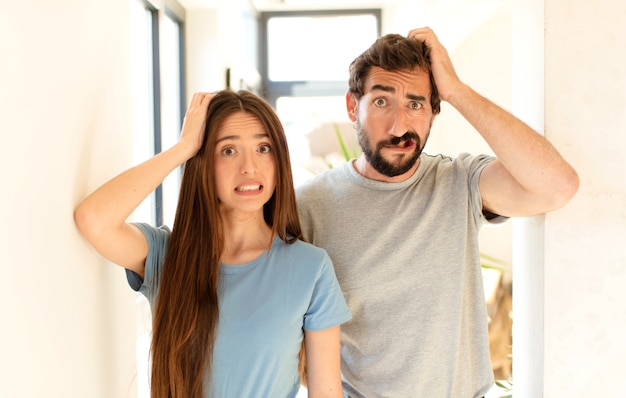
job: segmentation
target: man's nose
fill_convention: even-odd
[[[403,109],[398,109],[393,113],[390,126],[387,133],[395,137],[400,137],[404,135],[409,129],[407,123],[407,117]]]

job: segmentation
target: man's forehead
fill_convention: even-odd
[[[364,89],[364,93],[379,91],[390,93],[405,92],[413,92],[416,94],[430,93],[430,79],[428,73],[420,69],[413,70],[409,71],[405,70],[401,71],[389,71],[381,68],[375,67],[370,72],[365,82]]]

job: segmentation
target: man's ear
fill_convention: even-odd
[[[346,94],[346,106],[348,115],[351,121],[354,122],[357,120],[357,116],[356,118],[357,112],[358,102],[354,94],[350,91],[349,90]]]
[[[431,129],[434,121],[437,115],[435,114],[434,113],[431,117],[429,128],[429,130]]]

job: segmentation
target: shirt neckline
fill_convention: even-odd
[[[244,272],[261,265],[265,263],[271,252],[273,248],[279,241],[282,242],[279,236],[275,236],[270,247],[264,251],[256,258],[246,263],[238,264],[229,264],[220,262],[220,272],[224,274],[235,274]]]
[[[388,191],[395,190],[400,190],[412,185],[421,178],[426,168],[424,164],[427,160],[427,158],[423,152],[420,156],[420,164],[412,175],[408,178],[399,182],[388,182],[371,179],[360,174],[356,169],[354,163],[356,159],[346,162],[343,166],[344,171],[348,177],[359,185],[369,189]]]

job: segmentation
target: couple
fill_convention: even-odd
[[[349,89],[346,98],[348,117],[354,122],[363,156],[313,178],[294,193],[286,137],[277,116],[265,101],[247,92],[196,93],[188,108],[178,144],[109,181],[77,205],[74,216],[79,230],[96,250],[112,262],[126,268],[129,284],[148,298],[153,314],[151,397],[293,397],[305,381],[310,397],[483,397],[493,384],[477,238],[481,224],[551,211],[564,205],[577,192],[578,175],[547,140],[460,81],[445,49],[430,28],[413,29],[406,37],[394,34],[381,37],[350,65]],[[455,158],[421,153],[442,100],[447,101],[467,119],[491,147],[498,158],[462,154]],[[126,223],[127,218],[170,172],[185,164],[174,228]]]

